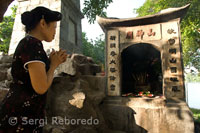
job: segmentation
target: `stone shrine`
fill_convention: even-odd
[[[186,13],[190,5],[178,8],[173,8],[169,10],[164,10],[161,12],[156,14],[143,17],[122,19],[97,17],[97,19],[99,24],[105,33],[106,35],[106,78],[107,83],[106,92],[107,96],[102,106],[105,118],[109,127],[114,130],[119,130],[129,132],[140,132],[163,133],[167,132],[174,133],[190,133],[194,132],[194,125],[192,115],[185,101],[185,93],[182,54],[182,49],[180,35],[180,24],[181,20]]]
[[[62,21],[58,22],[57,25],[56,33],[55,38],[52,42],[48,43],[47,42],[43,42],[44,46],[44,49],[47,51],[51,50],[52,48],[56,50],[62,49],[66,49],[68,53],[81,53],[82,37],[81,19],[83,18],[83,15],[80,10],[80,0],[17,0],[18,2],[18,7],[17,11],[14,25],[9,50],[9,55],[13,54],[18,43],[25,35],[25,32],[23,24],[21,22],[21,14],[26,11],[29,11],[37,6],[43,6],[51,9],[52,10],[58,11],[62,13],[63,17]]]

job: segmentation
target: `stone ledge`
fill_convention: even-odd
[[[141,132],[160,133],[158,132],[167,133],[167,132],[174,133],[180,132],[183,133],[193,133],[194,131],[194,126],[192,114],[187,105],[183,100],[178,100],[180,99],[170,101],[170,102],[165,100],[161,98],[155,99],[133,98],[115,97],[106,97],[101,106],[101,110],[109,128],[113,130],[119,130],[129,132]],[[147,102],[146,100],[151,100]]]

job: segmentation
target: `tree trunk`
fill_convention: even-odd
[[[14,0],[0,0],[0,23],[3,19],[3,16],[6,11],[8,7]]]

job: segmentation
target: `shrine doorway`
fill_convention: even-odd
[[[130,95],[130,93],[134,96],[139,96],[140,93],[149,93],[154,95],[152,96],[158,96],[163,95],[162,87],[163,82],[162,79],[162,69],[161,56],[160,51],[155,48],[150,44],[146,43],[137,43],[139,44],[134,44],[130,46],[123,50],[121,54],[122,68],[122,88],[121,86],[122,95],[129,93]]]

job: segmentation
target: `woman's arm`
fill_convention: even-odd
[[[53,76],[55,69],[56,68],[50,67],[50,68],[48,72],[46,72],[45,67],[45,65],[43,63],[39,62],[32,62],[34,63],[29,63],[28,65],[28,69],[31,81],[32,86],[36,93],[41,94],[43,94],[47,91],[51,84],[53,80]]]
[[[38,62],[33,62],[28,64],[28,69],[31,81],[32,86],[36,93],[41,94],[41,95],[45,93],[51,85],[53,80],[54,74],[55,69],[62,63],[66,60],[67,55],[65,51],[63,50],[61,50],[57,52],[52,52],[50,56],[50,60],[51,64],[50,65],[50,69],[46,72],[44,63]]]

